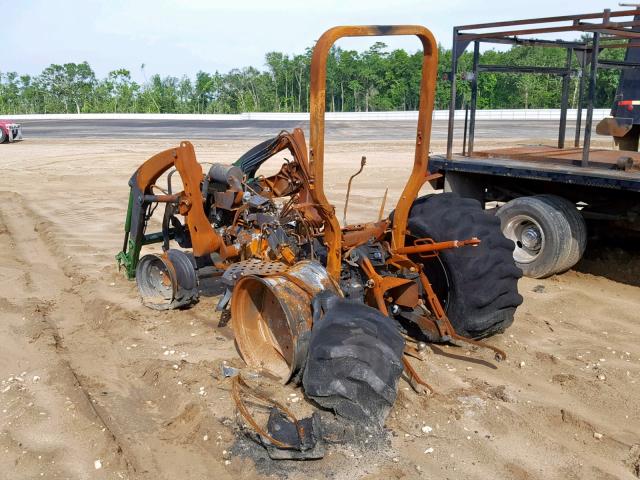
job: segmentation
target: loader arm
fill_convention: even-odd
[[[191,238],[194,256],[200,256],[221,250],[226,254],[227,247],[208,221],[204,210],[202,196],[200,188],[203,177],[202,169],[196,158],[193,146],[190,142],[181,142],[179,147],[168,149],[153,156],[138,168],[129,181],[130,189],[129,203],[125,225],[125,233],[122,250],[116,257],[119,267],[125,267],[128,278],[134,278],[142,245],[158,242],[161,238],[162,233],[146,234],[147,212],[149,205],[158,202],[177,202],[180,213],[185,216],[186,222]],[[153,186],[160,176],[174,166],[180,175],[184,190],[175,196],[156,196],[153,192]]]

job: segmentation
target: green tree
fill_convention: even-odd
[[[292,55],[276,52],[266,53],[264,70],[251,66],[233,69],[227,73],[199,71],[194,78],[152,75],[148,80],[144,64],[140,65],[144,81],[141,85],[133,80],[127,69],[115,69],[99,80],[87,62],[49,65],[38,76],[20,75],[15,72],[0,72],[0,114],[76,112],[233,113],[252,111],[301,112],[309,111],[309,89],[312,48],[307,48],[304,53]],[[363,52],[332,47],[327,60],[326,110],[337,111],[413,110],[418,109],[422,62],[422,52],[409,53],[403,50],[389,51],[384,43],[378,42]],[[561,78],[554,75],[482,72],[478,77],[478,108],[556,108],[560,106]],[[505,51],[486,50],[480,57],[481,64],[563,67],[566,61],[566,52],[560,49],[517,46]],[[439,58],[435,102],[435,108],[447,109],[450,101],[451,51],[438,45]],[[472,52],[466,51],[460,56],[455,107],[460,108],[469,103],[471,95],[471,83],[467,74],[472,71]],[[619,74],[617,70],[602,69],[598,71],[597,106],[611,106],[618,83]],[[624,49],[603,49],[601,59],[619,60],[624,57]],[[571,80],[571,106],[577,105],[579,79],[575,75]],[[574,57],[571,67],[578,68],[578,62]]]

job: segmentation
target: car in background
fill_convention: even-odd
[[[0,144],[7,142],[11,143],[12,142],[22,140],[22,132],[21,125],[11,120],[0,120]]]

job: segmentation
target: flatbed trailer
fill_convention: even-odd
[[[477,200],[500,216],[503,234],[514,241],[514,258],[526,276],[540,278],[567,270],[580,260],[587,243],[587,219],[611,229],[618,228],[640,233],[640,154],[637,149],[640,130],[640,106],[638,74],[640,70],[640,8],[627,10],[470,25],[453,27],[451,98],[446,155],[431,155],[428,168],[430,174],[441,174],[430,183],[435,187]],[[544,74],[561,76],[562,80],[561,110],[557,145],[531,145],[477,151],[474,147],[479,77],[483,72]],[[480,43],[491,43],[566,49],[566,64],[561,67],[486,65],[480,63]],[[613,136],[619,150],[591,148],[591,140],[598,68],[618,69],[623,72],[611,116],[600,123],[597,132]],[[455,112],[459,102],[456,95],[459,57],[469,45],[473,45],[473,68],[461,78],[470,82],[471,94],[467,107],[461,153],[453,152]],[[570,81],[571,77],[579,77],[576,134],[570,147],[566,137]],[[580,41],[546,40],[530,36],[557,32],[578,32],[583,36]],[[605,61],[598,57],[607,48],[626,48],[625,61]],[[583,126],[583,108],[587,114]]]
[[[437,155],[430,157],[429,173],[444,173],[442,180],[435,182],[434,186],[459,193],[483,201],[493,201],[501,198],[522,196],[541,192],[559,194],[578,202],[587,195],[591,197],[595,188],[602,189],[600,195],[640,201],[640,153],[605,150],[592,150],[589,167],[581,167],[580,149],[558,149],[551,147],[538,146],[521,149],[513,148],[498,149],[476,152],[473,156],[453,155],[451,159]]]

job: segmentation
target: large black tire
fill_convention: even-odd
[[[552,275],[564,269],[574,254],[572,244],[572,229],[570,221],[566,215],[549,196],[518,197],[499,208],[496,215],[500,220],[503,233],[515,243],[513,254],[516,263],[526,276],[534,278],[544,278]]]
[[[412,238],[430,237],[436,241],[461,240],[477,237],[482,241],[477,247],[466,247],[441,251],[438,257],[426,260],[414,259],[423,263],[424,269],[453,326],[459,334],[473,338],[481,338],[502,332],[512,324],[516,308],[523,302],[518,292],[517,283],[522,273],[515,263],[512,254],[514,247],[513,242],[504,237],[500,228],[500,220],[484,211],[479,201],[461,197],[453,193],[441,193],[418,198],[411,208],[408,221],[408,229]]]
[[[556,273],[564,272],[574,266],[581,258],[586,248],[587,240],[587,229],[585,221],[574,203],[565,198],[556,195],[544,194],[536,197],[548,202],[564,215],[570,225],[571,237],[569,240],[570,245],[564,262],[557,267]]]
[[[403,370],[402,358],[404,347],[404,341],[394,321],[382,314],[378,310],[331,295],[324,303],[324,316],[315,320],[309,343],[308,357],[303,376],[304,393],[321,406],[354,423],[378,429],[383,427],[386,416],[396,399],[398,382]],[[314,319],[316,316],[316,302],[314,302]]]
[[[1,128],[0,129],[0,144],[4,143],[7,138],[8,138],[7,136]]]

